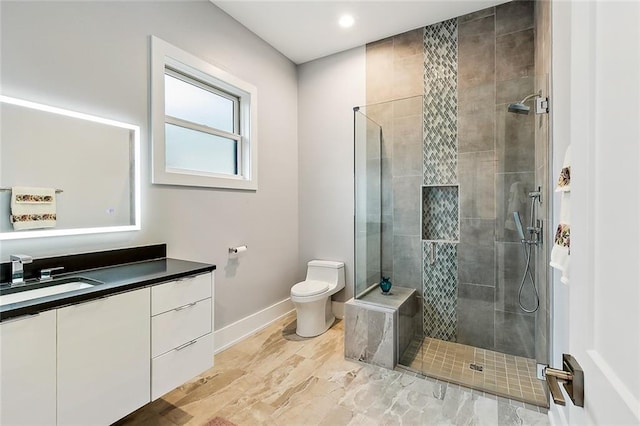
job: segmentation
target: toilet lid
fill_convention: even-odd
[[[328,283],[319,281],[304,281],[294,285],[291,290],[291,294],[294,296],[310,296],[319,294],[327,290],[329,286]]]

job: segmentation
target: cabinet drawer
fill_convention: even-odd
[[[152,287],[152,302],[151,313],[154,315],[174,309],[212,296],[212,273],[182,278],[178,280]]]
[[[170,391],[210,368],[213,366],[213,333],[210,333],[196,340],[187,346],[177,348],[158,357],[152,359],[152,400],[155,400]]]
[[[186,305],[158,315],[151,318],[152,330],[151,343],[152,341],[152,357],[155,357],[211,332],[211,317],[212,313],[211,306],[211,299],[209,298],[190,305]]]

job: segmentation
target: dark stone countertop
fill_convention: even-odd
[[[92,287],[0,306],[0,321],[21,316],[36,314],[40,312],[107,296],[174,280],[183,277],[210,272],[216,269],[215,265],[168,258],[163,258],[127,264],[116,265],[95,269],[75,272],[66,274],[56,275],[54,280],[73,277],[84,277],[102,282]],[[25,291],[39,287],[38,282],[33,285],[22,287]]]

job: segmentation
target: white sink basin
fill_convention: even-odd
[[[26,290],[4,295],[0,295],[0,306],[34,299],[42,297],[54,295],[72,291],[93,287],[94,284],[80,281],[72,281],[69,282],[31,290]]]

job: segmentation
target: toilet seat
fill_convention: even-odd
[[[324,292],[329,289],[329,284],[325,282],[317,281],[304,281],[294,285],[291,289],[291,295],[300,297],[304,297],[316,295]]]

